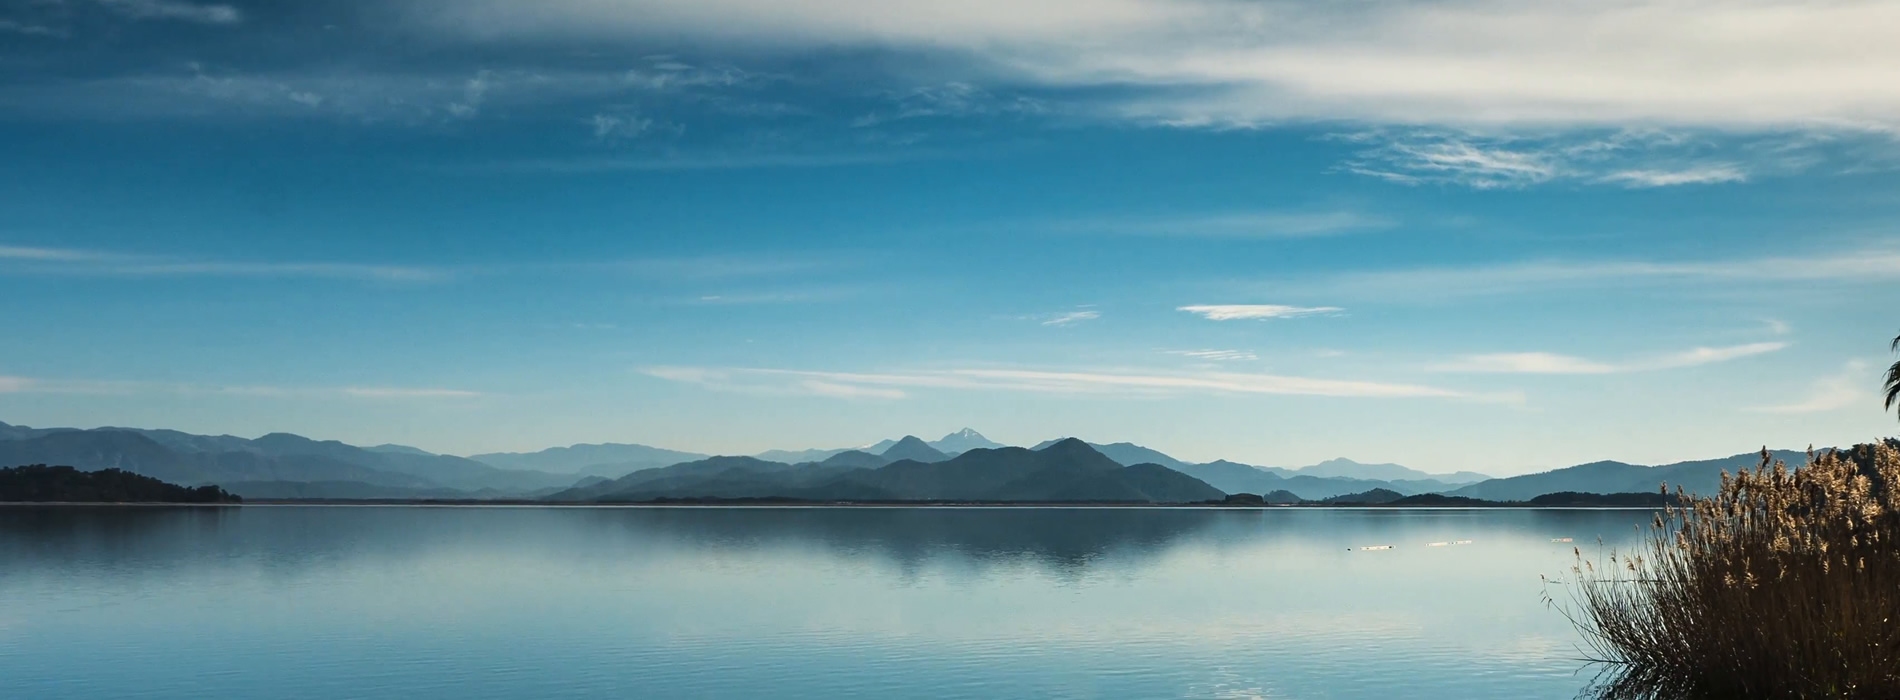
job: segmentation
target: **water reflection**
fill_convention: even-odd
[[[0,697],[275,697],[502,698],[640,695],[655,697],[1544,697],[1573,694],[1581,686],[1566,624],[1539,603],[1540,575],[1563,571],[1575,543],[1627,544],[1648,514],[1630,511],[755,508],[532,508],[248,507],[240,508],[0,508]],[[1426,543],[1466,539],[1469,546],[1427,548]]]

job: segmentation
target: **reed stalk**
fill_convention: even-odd
[[[1808,465],[1793,471],[1764,452],[1760,467],[1723,478],[1718,494],[1688,499],[1658,514],[1639,552],[1592,559],[1577,550],[1572,592],[1576,605],[1565,613],[1582,633],[1590,660],[1604,664],[1593,693],[1608,699],[1900,698],[1900,448],[1892,441],[1810,456]]]

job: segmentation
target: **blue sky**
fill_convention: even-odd
[[[1900,24],[1895,3],[1504,2],[922,1],[611,0],[213,3],[180,0],[27,0],[0,13],[0,295],[0,421],[32,425],[132,425],[249,436],[279,430],[358,443],[399,442],[457,454],[612,440],[719,453],[862,444],[909,432],[931,437],[967,426],[1013,444],[1066,435],[1146,444],[1183,457],[1294,466],[1337,456],[1509,475],[1597,459],[1655,462],[1870,439],[1893,431],[1874,394],[1900,307],[1900,53],[1881,29]]]

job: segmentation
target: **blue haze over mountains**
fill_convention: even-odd
[[[1437,493],[1499,501],[1521,501],[1552,492],[1621,493],[1654,491],[1664,482],[1695,492],[1713,491],[1721,473],[1753,466],[1760,457],[1753,453],[1659,466],[1600,462],[1496,480],[1470,471],[1436,475],[1393,464],[1364,464],[1341,458],[1297,469],[1228,462],[1190,463],[1133,443],[1089,443],[1072,438],[1048,441],[1026,449],[1001,445],[968,428],[929,442],[911,435],[856,448],[770,451],[753,456],[716,456],[631,444],[580,444],[528,453],[497,453],[458,458],[400,445],[354,446],[278,432],[253,439],[135,428],[34,428],[0,423],[0,467],[42,463],[87,469],[119,468],[182,485],[216,484],[247,498],[352,499],[450,498],[454,499],[547,498],[558,500],[645,500],[653,498],[810,498],[816,500],[974,500],[1179,502],[1216,499],[1232,493],[1267,494],[1269,502],[1316,501],[1381,490],[1407,495]],[[1774,458],[1802,464],[1806,453],[1776,450]]]

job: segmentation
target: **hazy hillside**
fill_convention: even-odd
[[[706,455],[635,444],[579,444],[563,447],[555,447],[531,453],[492,453],[472,455],[469,459],[504,469],[531,470],[561,474],[601,474],[605,471],[621,470],[616,476],[640,469],[663,466],[705,458]]]
[[[574,476],[501,469],[463,458],[431,454],[417,450],[369,450],[334,441],[319,441],[285,433],[270,434],[253,440],[229,436],[200,436],[177,431],[124,428],[74,429],[37,429],[8,425],[0,438],[0,466],[40,463],[69,465],[85,470],[117,468],[180,485],[229,484],[257,482],[354,483],[367,487],[478,492],[485,490],[524,494],[573,484]]]
[[[1603,494],[1656,492],[1662,483],[1668,483],[1672,491],[1677,484],[1694,493],[1711,494],[1719,484],[1719,474],[1725,469],[1732,473],[1744,468],[1752,468],[1760,461],[1757,453],[1745,453],[1718,459],[1685,462],[1656,466],[1646,466],[1610,461],[1595,462],[1540,473],[1490,480],[1449,491],[1453,495],[1499,501],[1525,501],[1548,493],[1569,492]],[[1772,453],[1792,466],[1806,464],[1806,452],[1779,450]]]
[[[1292,470],[1295,474],[1319,477],[1338,477],[1368,480],[1391,481],[1429,481],[1445,484],[1466,484],[1491,479],[1488,475],[1465,471],[1448,474],[1434,474],[1396,464],[1387,463],[1369,464],[1342,458],[1337,458],[1312,465]]]

